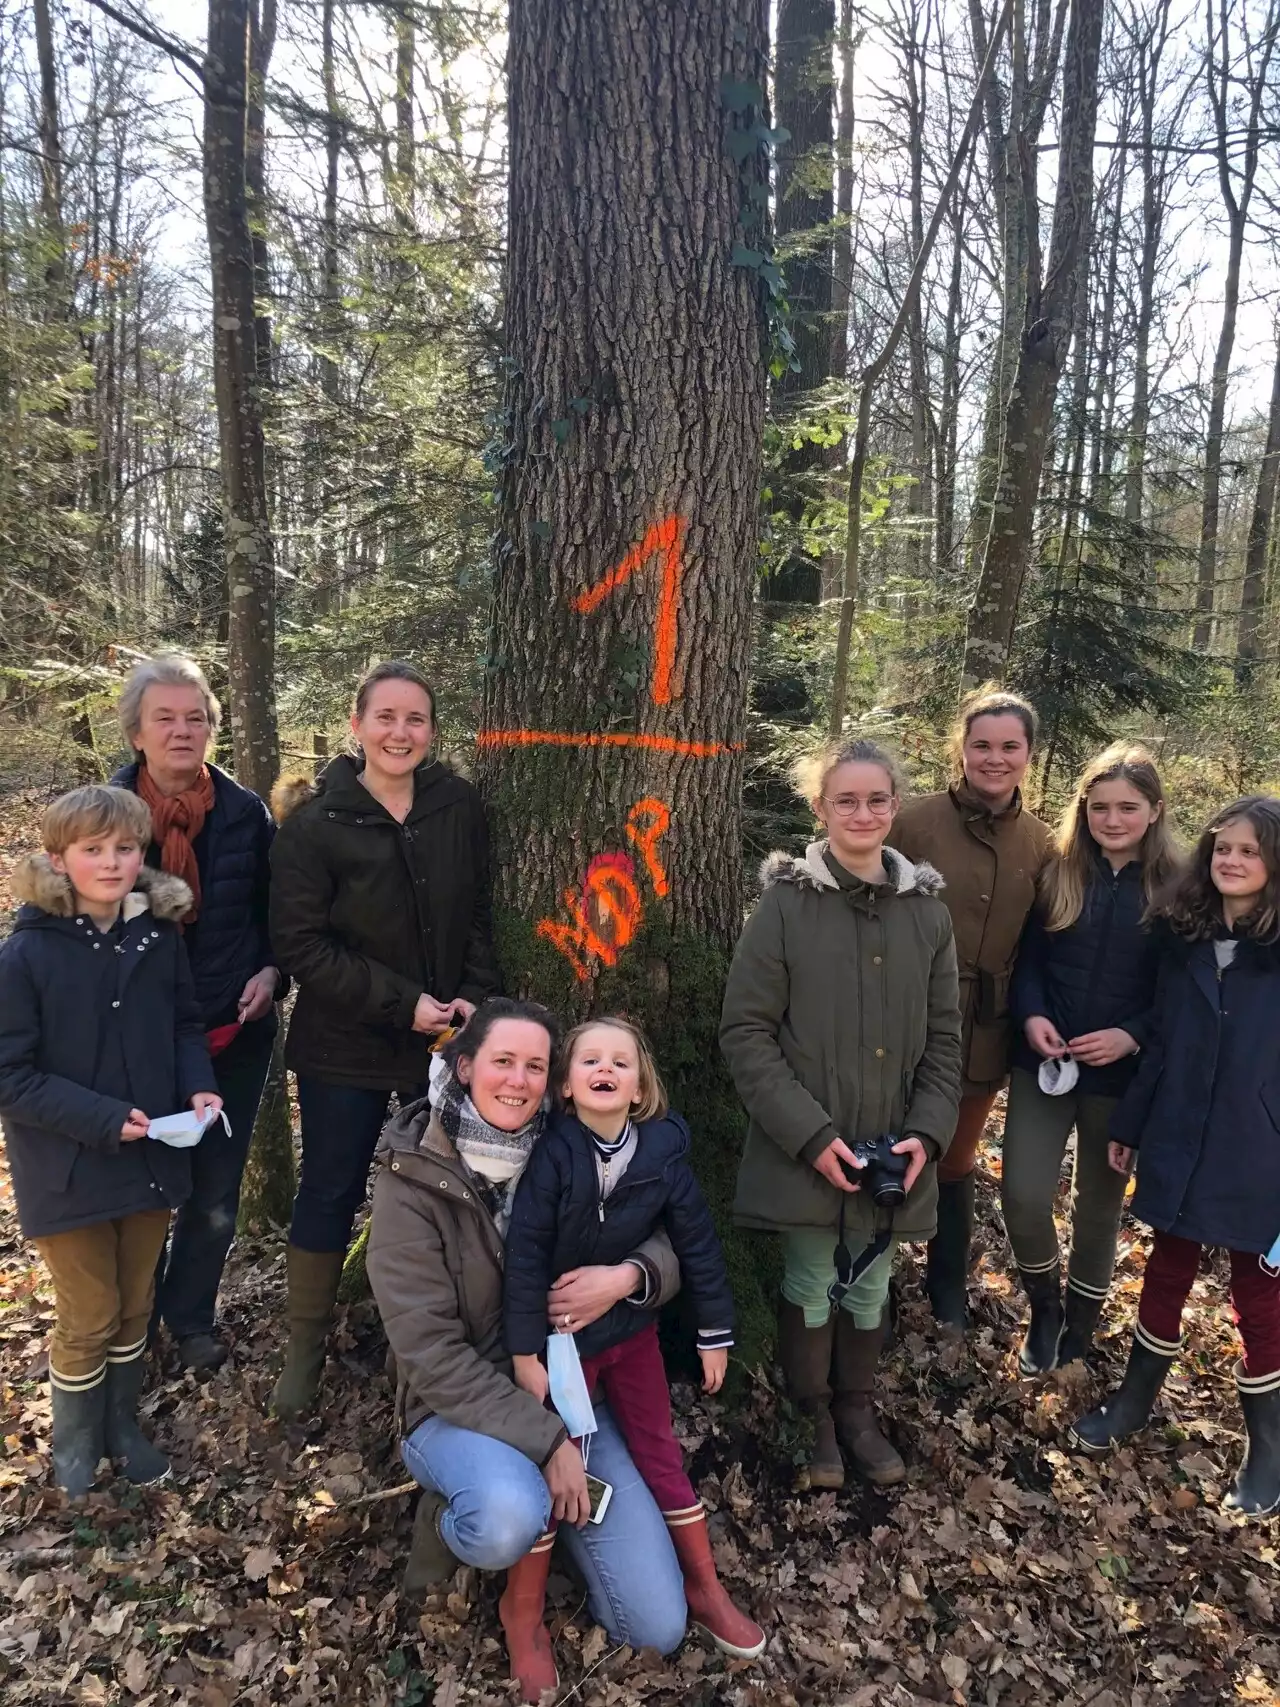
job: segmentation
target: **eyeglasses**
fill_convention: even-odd
[[[824,803],[830,807],[838,817],[844,819],[854,817],[864,804],[871,814],[878,817],[885,816],[892,810],[894,796],[889,793],[875,793],[864,798],[854,795],[842,795],[834,799],[823,797]]]

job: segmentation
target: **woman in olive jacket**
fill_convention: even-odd
[[[413,666],[392,661],[373,669],[358,689],[351,723],[360,754],[333,760],[315,784],[295,779],[278,784],[272,801],[282,821],[272,849],[271,937],[278,962],[299,985],[286,1048],[286,1063],[297,1075],[302,1137],[302,1166],[288,1246],[289,1347],[271,1405],[277,1416],[296,1417],[311,1409],[317,1393],[326,1339],[354,1217],[366,1190],[369,1165],[394,1092],[406,1103],[426,1088],[430,1044],[455,1015],[465,1018],[499,985],[491,937],[488,844],[483,804],[474,788],[429,756],[436,734],[433,690]]]
[[[939,1169],[938,1231],[929,1246],[925,1286],[937,1321],[962,1329],[967,1319],[966,1289],[974,1218],[976,1150],[995,1100],[1007,1079],[1013,1042],[1010,991],[1019,941],[1036,897],[1038,880],[1052,853],[1052,830],[1023,807],[1020,787],[1034,748],[1037,726],[1034,708],[1016,695],[985,687],[964,701],[950,738],[954,781],[948,790],[908,800],[893,827],[894,846],[912,861],[930,861],[945,879],[945,901],[953,922],[960,983],[963,1065],[962,1094],[954,1141]]]
[[[896,766],[874,742],[835,743],[797,768],[797,785],[828,832],[798,859],[777,852],[764,864],[763,894],[738,943],[726,988],[720,1043],[750,1121],[738,1182],[734,1214],[741,1225],[783,1232],[785,1263],[779,1322],[779,1356],[791,1395],[816,1425],[808,1478],[812,1487],[840,1487],[845,1479],[841,1447],[868,1478],[881,1485],[902,1480],[906,1467],[878,1426],[872,1401],[893,1248],[899,1239],[926,1239],[935,1231],[936,1163],[951,1141],[960,1094],[960,1027],[955,948],[937,871],[912,864],[886,844],[899,803]],[[905,1163],[905,1202],[889,1214],[860,1187],[853,1146],[885,1138]],[[879,1252],[831,1311],[837,1238],[854,1257],[879,1245]]]

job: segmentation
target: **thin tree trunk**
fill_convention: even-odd
[[[1265,446],[1259,471],[1246,552],[1246,561],[1237,642],[1237,657],[1242,663],[1253,664],[1260,655],[1267,590],[1267,571],[1280,468],[1280,327],[1278,323],[1276,356]]]
[[[853,23],[853,0],[840,0],[839,47],[841,65],[836,145],[836,206],[837,224],[833,244],[832,328],[830,366],[830,375],[841,380],[847,379],[849,358],[848,342],[853,270],[852,230],[854,198],[853,145],[855,131],[854,62],[857,45]]]
[[[38,133],[40,152],[40,211],[46,249],[44,265],[46,318],[63,319],[68,312],[65,237],[63,222],[63,161],[58,105],[57,62],[48,0],[32,0],[40,86]]]
[[[1232,61],[1229,0],[1219,0],[1219,15],[1215,25],[1213,0],[1206,0],[1206,49],[1208,93],[1214,117],[1217,170],[1229,235],[1222,318],[1212,373],[1206,441],[1199,549],[1197,557],[1196,614],[1193,648],[1202,652],[1212,648],[1218,572],[1218,544],[1227,396],[1238,314],[1242,262],[1250,207],[1260,154],[1262,104],[1280,24],[1280,4],[1272,0],[1262,27],[1256,62],[1247,68],[1249,103],[1243,160],[1234,161],[1237,131],[1231,105],[1231,90],[1241,79]]]
[[[847,528],[843,587],[828,730],[835,737],[843,728],[848,689],[848,666],[860,589],[861,497],[869,445],[871,405],[874,389],[890,362],[906,327],[940,226],[954,195],[973,144],[1000,46],[1016,1],[1006,0],[988,43],[963,132],[921,248],[916,257],[898,314],[878,355],[862,370],[847,505]]]
[[[212,277],[214,378],[219,430],[227,558],[229,677],[235,763],[239,781],[267,796],[279,770],[274,670],[274,577],[272,541],[268,517],[261,393],[257,370],[254,262],[246,174],[248,56],[250,36],[249,0],[209,0],[204,112],[204,197]]]
[[[1073,0],[1065,54],[1058,181],[1048,263],[1042,284],[1037,254],[1030,263],[1027,321],[1020,343],[1018,365],[1003,427],[1003,464],[986,551],[968,625],[963,676],[967,684],[1003,675],[1010,655],[1023,581],[1032,550],[1035,514],[1058,382],[1070,343],[1078,268],[1083,262],[1092,216],[1092,158],[1097,109],[1098,63],[1105,0]]]

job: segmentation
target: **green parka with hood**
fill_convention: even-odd
[[[936,1162],[954,1135],[960,1088],[960,1016],[956,957],[950,915],[938,895],[943,880],[930,865],[914,865],[886,846],[883,857],[890,882],[873,887],[841,871],[821,840],[810,845],[803,859],[776,852],[762,866],[763,893],[739,940],[727,984],[720,1032],[722,1049],[750,1120],[733,1214],[743,1226],[775,1230],[803,1227],[836,1228],[843,1196],[849,1232],[872,1234],[875,1211],[865,1193],[841,1194],[811,1164],[837,1134],[849,1144],[887,1134],[922,1137],[931,1158],[892,1225],[899,1236],[925,1240],[936,1231]]]

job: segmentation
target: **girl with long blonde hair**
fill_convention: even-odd
[[[1042,875],[1038,899],[1023,933],[1010,999],[1018,1032],[1005,1129],[1002,1184],[1003,1214],[1032,1314],[1019,1358],[1023,1374],[1037,1374],[1086,1355],[1112,1279],[1125,1180],[1107,1165],[1108,1124],[1150,1033],[1157,955],[1143,916],[1179,869],[1159,771],[1143,746],[1117,742],[1087,764],[1058,828],[1054,856]],[[1074,1126],[1076,1137],[1071,1204],[1071,1244],[1065,1300],[1053,1210],[1066,1143]]]

